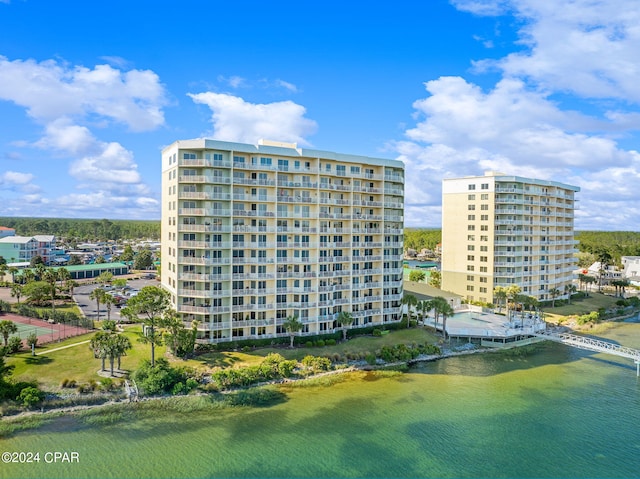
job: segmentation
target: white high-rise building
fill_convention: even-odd
[[[402,314],[404,167],[403,162],[298,148],[295,144],[262,141],[257,146],[206,139],[176,141],[162,151],[162,285],[170,292],[173,305],[187,324],[197,319],[201,338],[214,342],[284,336],[283,321],[289,316],[296,315],[304,325],[301,334],[313,335],[333,332],[337,327],[335,320],[340,311],[350,312],[354,319],[353,328],[400,321]]]
[[[571,284],[576,266],[574,228],[575,193],[579,191],[578,187],[555,182],[488,172],[484,175],[443,180],[442,229],[442,288],[460,295],[469,300],[494,303],[493,293],[494,287],[518,285],[523,295],[532,296],[541,301],[552,300],[550,292],[556,290],[560,298],[565,297],[565,286]]]

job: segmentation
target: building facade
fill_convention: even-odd
[[[281,325],[288,316],[296,316],[303,324],[302,335],[326,334],[335,331],[337,314],[342,311],[350,312],[354,319],[353,328],[400,321],[402,311],[403,194],[404,168],[403,162],[298,148],[293,144],[264,142],[254,145],[197,139],[175,142],[162,151],[162,285],[170,292],[173,305],[187,324],[197,320],[201,338],[214,342],[282,336],[287,334]]]
[[[550,291],[559,290],[560,298],[565,297],[565,286],[572,283],[577,261],[575,257],[574,221],[577,187],[555,182],[504,175],[488,171],[484,176],[447,179],[443,180],[442,227],[442,288],[461,295],[468,300],[494,303],[493,292],[495,287],[517,285],[521,288],[521,294],[545,301],[552,299]]]

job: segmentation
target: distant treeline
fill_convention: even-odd
[[[433,229],[427,228],[423,229],[413,228],[405,228],[404,233],[404,249],[416,249],[418,252],[423,249],[435,250],[436,246],[441,242],[441,229]]]
[[[597,256],[603,251],[609,253],[610,257],[616,262],[620,261],[621,256],[640,256],[640,232],[610,231],[577,231],[575,237],[579,242],[578,249],[583,253],[590,253]]]
[[[0,225],[15,229],[18,236],[31,236],[39,234],[50,234],[60,238],[78,241],[98,241],[128,239],[160,239],[160,221],[92,219],[42,218],[0,217]]]
[[[640,232],[604,231],[576,231],[575,235],[575,239],[579,241],[577,248],[581,253],[589,253],[597,255],[603,251],[608,252],[611,258],[616,262],[620,261],[621,256],[640,256]],[[437,244],[441,242],[441,230],[430,228],[421,229],[417,228],[405,228],[405,239],[404,243],[405,249],[410,248],[419,251],[424,248],[433,250]]]

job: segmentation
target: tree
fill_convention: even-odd
[[[598,280],[599,284],[598,291],[602,293],[602,283],[608,267],[612,261],[612,256],[610,252],[604,247],[599,247],[594,253],[596,258],[600,265],[599,269]]]
[[[506,304],[507,297],[507,293],[506,289],[502,286],[496,286],[493,293],[494,297],[494,302],[498,304],[499,306],[499,312],[501,312],[503,303],[504,304]]]
[[[406,294],[403,295],[402,304],[408,305],[407,306],[407,328],[411,327],[410,326],[410,322],[412,313],[412,308],[418,305],[418,301],[417,297],[411,294],[404,293]]]
[[[55,310],[56,283],[58,278],[56,270],[50,269],[46,269],[42,275],[42,279],[49,284],[50,288],[51,302],[51,306],[54,312]]]
[[[118,361],[118,369],[120,369],[121,363],[121,357],[127,353],[125,352],[133,347],[128,337],[116,333],[110,332],[104,344],[106,357],[109,359],[110,365],[110,374],[113,378],[114,372],[114,363],[117,358]]]
[[[432,301],[430,300],[423,300],[418,303],[417,308],[418,311],[421,312],[421,319],[423,326],[425,323],[425,318],[428,314],[428,313],[432,308]]]
[[[13,283],[11,286],[11,295],[12,297],[16,297],[18,305],[19,303],[20,305],[20,297],[22,296],[23,292],[23,287],[22,285],[17,283]]]
[[[110,339],[112,333],[108,331],[97,331],[93,337],[90,341],[89,346],[93,352],[95,358],[101,359],[101,371],[105,371],[105,362],[108,355],[108,343]]]
[[[151,367],[155,367],[155,346],[161,344],[162,340],[156,329],[169,309],[169,293],[165,290],[156,286],[147,286],[142,288],[138,294],[128,300],[127,305],[120,313],[132,321],[139,321],[141,314],[143,317],[143,325],[148,329],[142,337],[141,341],[151,345]]]
[[[36,304],[43,304],[50,296],[50,285],[43,281],[32,281],[24,285],[23,290],[23,295],[27,298],[29,302]]]
[[[556,288],[553,288],[548,291],[548,292],[552,299],[552,306],[550,307],[554,308],[555,306],[555,299],[561,294],[560,290]]]
[[[450,307],[448,300],[444,297],[438,296],[431,300],[432,309],[434,310],[434,327],[437,331],[437,326],[439,318],[443,310],[448,306]]]
[[[29,348],[32,349],[36,347],[38,341],[38,337],[36,333],[31,333],[26,337],[26,342]]]
[[[443,338],[446,339],[447,337],[446,322],[447,318],[453,315],[454,314],[454,310],[452,306],[450,305],[448,301],[445,302],[440,305],[440,313],[442,314],[443,322]]]
[[[425,280],[426,276],[425,272],[420,270],[412,270],[409,274],[409,281],[416,282],[422,282]]]
[[[137,253],[135,257],[134,262],[133,268],[137,270],[145,270],[151,268],[153,265],[153,259],[152,254],[150,250],[145,248]]]
[[[117,303],[114,297],[115,296],[113,296],[109,294],[105,294],[102,299],[104,305],[106,306],[107,310],[107,319],[110,320],[110,316],[113,305]]]
[[[83,264],[82,258],[78,255],[70,255],[69,262],[68,260],[68,265],[72,266],[73,265],[79,265]]]
[[[571,304],[571,297],[577,290],[576,286],[572,284],[566,284],[564,287],[564,291],[567,296],[568,300],[568,304]]]
[[[98,287],[99,288],[96,288],[90,293],[89,298],[96,301],[97,307],[97,319],[100,320],[100,305],[104,303],[107,295],[105,291],[102,289]]]
[[[507,297],[507,316],[510,320],[509,307],[509,302],[513,303],[515,309],[517,309],[517,301],[520,295],[521,291],[520,286],[516,285],[511,285],[505,289]]]
[[[9,335],[17,333],[18,329],[17,325],[13,322],[8,320],[2,320],[0,323],[0,333],[3,337],[5,349],[8,345]]]
[[[44,262],[43,258],[39,255],[35,255],[31,258],[30,263],[30,267],[32,268],[36,268],[38,264],[39,265],[43,265],[44,267]]]
[[[11,266],[8,268],[8,272],[12,275],[12,282],[15,283],[15,276],[18,272],[19,271],[17,267],[13,266]]]
[[[104,271],[97,278],[99,283],[103,285],[111,282],[113,278],[113,273],[112,273],[108,271]]]
[[[302,329],[303,325],[298,319],[297,315],[291,315],[293,316],[288,316],[282,324],[283,328],[289,333],[290,339],[290,348],[294,348],[294,341],[295,333]]]
[[[71,297],[73,297],[75,287],[77,287],[79,283],[72,279],[70,279],[65,281],[65,287]]]
[[[429,285],[439,289],[441,288],[441,272],[436,270],[431,270],[430,273],[429,279],[428,283]]]
[[[336,322],[341,326],[343,335],[343,340],[346,340],[347,333],[347,329],[351,326],[353,322],[353,318],[352,314],[346,311],[341,311],[336,318]]]

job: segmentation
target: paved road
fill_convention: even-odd
[[[100,285],[96,284],[90,284],[88,285],[81,285],[74,288],[74,298],[85,317],[92,319],[98,319],[97,305],[95,301],[88,298],[92,291]],[[151,285],[159,286],[159,282],[155,280],[136,279],[127,281],[129,287],[139,290],[143,287]],[[117,321],[121,321],[120,308],[112,306],[109,319]],[[102,304],[100,306],[100,319],[107,319],[108,313],[106,306]]]

